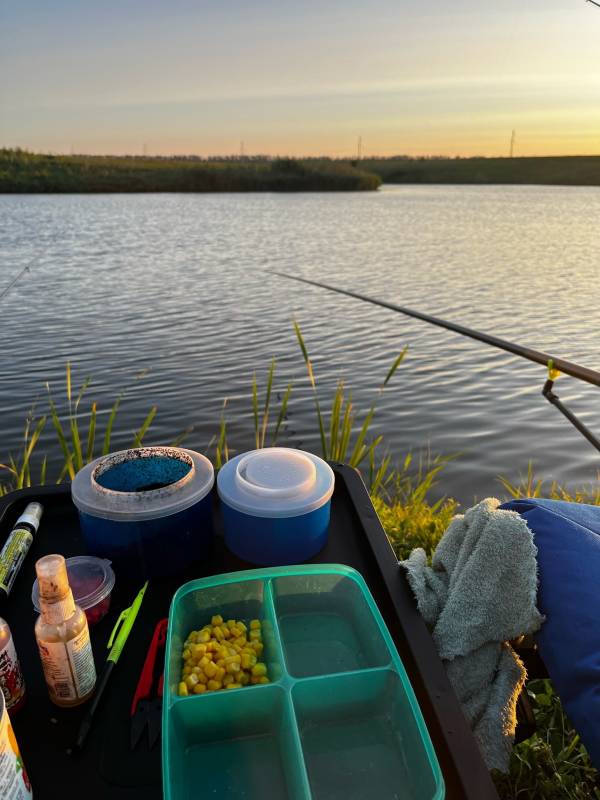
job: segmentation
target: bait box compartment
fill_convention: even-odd
[[[171,606],[166,650],[165,695],[163,703],[163,784],[165,800],[193,800],[200,788],[205,795],[240,800],[268,797],[277,800],[345,800],[367,798],[371,792],[383,800],[440,800],[445,796],[442,776],[426,727],[404,667],[369,590],[358,571],[342,565],[309,565],[252,570],[193,581],[178,589]],[[271,683],[184,697],[178,696],[184,642],[190,632],[210,622],[213,614],[246,621],[258,617],[262,622],[265,661]]]

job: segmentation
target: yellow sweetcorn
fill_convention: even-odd
[[[262,638],[263,623],[257,619],[251,620],[248,624],[229,618],[225,623],[221,614],[214,614],[211,619],[211,623],[189,633],[182,651],[182,678],[178,688],[178,695],[183,696],[225,689],[270,683],[265,662],[258,661],[264,649]],[[269,623],[265,621],[264,628],[266,631]]]
[[[218,668],[213,662],[209,662],[204,668],[205,673],[209,679],[214,677],[216,673]]]

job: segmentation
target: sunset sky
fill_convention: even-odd
[[[355,153],[359,134],[365,155],[414,154],[507,155],[512,128],[516,129],[516,155],[600,154],[600,9],[582,0],[452,0],[372,0],[368,1],[286,0],[212,0],[143,0],[29,0],[0,5],[0,145],[24,147],[39,151],[101,153],[195,153],[200,155],[238,153],[242,139],[246,153],[349,156]]]

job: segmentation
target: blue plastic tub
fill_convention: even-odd
[[[210,554],[213,538],[212,515],[210,491],[214,482],[214,473],[211,463],[201,454],[178,448],[150,447],[122,451],[96,460],[79,472],[72,483],[72,499],[78,509],[83,537],[89,554],[112,560],[115,570],[125,572],[132,577],[154,578],[174,575]]]
[[[331,498],[334,486],[334,474],[327,463],[311,453],[287,448],[266,448],[245,453],[229,461],[219,472],[217,483],[221,500],[226,544],[230,550],[245,561],[258,565],[273,566],[298,563],[308,560],[319,552],[327,543]]]

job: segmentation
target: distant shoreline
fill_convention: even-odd
[[[374,191],[382,184],[534,185],[600,186],[600,156],[519,157],[513,158],[418,158],[401,157],[364,159],[357,161],[316,158],[301,159],[256,157],[217,159],[82,155],[62,156],[35,154],[20,150],[0,149],[0,193],[57,193],[236,192],[301,192]]]
[[[257,160],[247,159],[215,161],[211,160],[86,156],[53,156],[6,149],[0,151],[0,193],[75,193],[226,192],[373,191],[381,185],[381,178],[349,163],[322,159],[299,160],[286,158]]]
[[[366,159],[360,162],[361,169],[378,174],[385,184],[461,184],[484,185],[545,185],[600,186],[600,156],[563,156],[555,157],[475,158],[433,158],[415,159],[401,158],[379,159]]]

